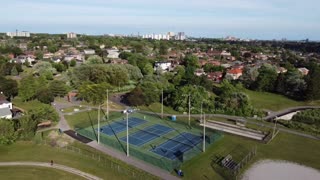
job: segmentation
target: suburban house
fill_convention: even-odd
[[[225,76],[227,79],[236,80],[241,76],[242,76],[242,69],[238,68],[232,68],[232,69],[227,71],[226,76]]]
[[[155,62],[154,68],[154,72],[155,71],[159,68],[164,71],[169,71],[172,64],[171,62]]]
[[[12,119],[12,111],[11,113],[12,107],[12,103],[8,101],[7,100],[5,96],[4,96],[2,92],[1,91],[0,98],[0,118],[11,119]]]
[[[94,55],[95,54],[95,50],[90,49],[86,49],[85,51],[84,49],[84,54],[87,55]]]
[[[279,67],[277,68],[277,72],[278,74],[282,73],[286,73],[287,71],[287,69],[283,67]]]
[[[193,73],[197,76],[199,76],[206,75],[206,74],[203,69],[198,69]]]
[[[298,71],[302,73],[302,75],[305,75],[303,76],[308,75],[309,71],[308,69],[303,67],[304,68],[298,68]]]
[[[27,55],[22,55],[18,56],[18,57],[11,60],[12,63],[22,63],[22,64],[27,62],[31,64],[35,61],[34,57]]]
[[[55,55],[52,53],[47,53],[43,54],[43,59],[50,59]]]
[[[217,71],[219,72],[211,72],[207,74],[207,78],[212,81],[215,82],[220,83],[222,81],[223,77],[223,72]]]
[[[107,58],[109,58],[114,59],[119,58],[119,54],[120,54],[118,49],[116,48],[110,48],[112,49],[107,49],[108,54]]]

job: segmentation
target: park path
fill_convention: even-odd
[[[33,166],[51,168],[58,169],[63,171],[71,173],[82,177],[86,179],[93,180],[100,180],[102,179],[98,177],[84,172],[77,169],[62,165],[58,164],[55,164],[51,165],[50,163],[38,162],[0,162],[0,166]]]
[[[168,172],[157,167],[139,160],[131,157],[127,157],[126,154],[120,152],[107,147],[99,144],[95,141],[93,141],[86,144],[93,148],[111,156],[120,160],[126,163],[136,167],[156,176],[162,179],[169,180],[179,180],[179,178],[173,175]]]

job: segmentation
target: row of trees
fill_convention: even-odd
[[[69,88],[66,86],[65,82],[61,81],[55,80],[48,82],[44,76],[36,77],[30,75],[21,79],[19,87],[19,96],[23,101],[27,101],[37,99],[41,102],[49,104],[49,103],[53,102],[55,96],[56,97],[62,97],[67,94]]]
[[[319,65],[313,63],[308,66],[309,70],[309,75],[305,76],[292,66],[287,67],[288,69],[287,73],[282,73],[278,74],[276,69],[274,66],[267,64],[262,65],[260,68],[245,68],[240,80],[244,85],[246,87],[253,90],[260,91],[275,92],[286,96],[293,99],[300,100],[315,100],[320,99],[320,83],[318,80],[320,73],[320,69]]]
[[[303,123],[313,125],[317,125],[315,126],[320,127],[320,110],[316,109],[314,110],[307,110],[299,112],[295,115],[293,116],[292,121],[300,122]]]

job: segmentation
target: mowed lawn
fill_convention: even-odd
[[[264,159],[285,160],[301,164],[315,168],[320,170],[320,150],[319,152],[320,145],[320,141],[309,139],[294,135],[284,133],[280,133],[273,141],[268,144],[264,144],[248,139],[230,135],[226,135],[216,143],[212,146],[204,153],[196,157],[185,163],[182,167],[185,175],[184,179],[224,179],[211,166],[212,161],[214,160],[216,156],[224,156],[228,155],[232,151],[236,151],[238,146],[241,146],[250,149],[257,146],[257,154],[254,159],[250,163],[251,165],[259,160]],[[250,165],[245,167],[246,169],[250,167]]]
[[[88,157],[86,157],[80,154],[67,151],[63,151],[56,148],[45,145],[36,144],[32,142],[16,142],[15,144],[4,146],[6,145],[0,145],[0,161],[4,162],[9,161],[28,161],[47,162],[49,163],[51,159],[56,163],[72,167],[77,169],[94,175],[104,179],[133,179],[133,178],[102,165],[101,163]],[[120,163],[122,167],[126,167],[129,169],[135,169],[135,171],[140,171],[131,166],[107,156],[100,153],[101,156],[106,158],[110,161],[114,161]],[[84,148],[88,150],[92,148],[86,147]],[[92,152],[99,153],[92,149]],[[77,146],[83,146],[85,145],[79,144]],[[151,175],[147,177],[152,177]]]
[[[248,90],[245,90],[245,93],[248,95],[251,102],[254,107],[260,109],[265,109],[275,111],[277,111],[291,107],[298,106],[306,105],[308,103],[304,102],[301,102],[290,99],[284,96],[272,93],[264,92],[260,92]]]
[[[72,129],[79,128],[84,128],[93,125],[97,124],[98,116],[98,111],[96,110],[92,110],[88,111],[75,113],[71,115],[66,115],[64,116],[67,121],[69,125]],[[110,112],[109,117],[109,119],[113,119],[124,115],[119,112]],[[106,114],[102,112],[101,112],[100,116],[102,121]]]
[[[34,100],[26,102],[22,101],[23,100],[19,97],[15,97],[12,102],[14,106],[16,106],[26,111],[32,110],[32,109],[41,107],[46,105],[48,105],[40,102],[41,101],[35,100]]]
[[[22,179],[43,180],[57,180],[55,179],[64,180],[71,180],[69,179],[78,180],[83,180],[85,179],[80,176],[78,176],[64,171],[51,168],[38,167],[28,166],[3,166],[5,167],[0,167],[0,179],[20,180]]]

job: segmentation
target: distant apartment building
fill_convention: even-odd
[[[69,32],[71,33],[67,33],[67,38],[70,39],[77,38],[77,34],[73,32]]]
[[[15,32],[7,32],[6,35],[12,38],[15,37],[30,37],[30,32],[26,31],[20,31],[22,32],[17,31]]]
[[[182,41],[186,39],[186,36],[184,32],[178,32],[178,34],[177,34],[175,39],[177,40],[181,40]]]
[[[185,33],[183,32],[179,32],[176,36],[174,32],[169,32],[166,34],[147,34],[142,36],[142,38],[147,39],[164,40],[169,40],[173,39],[178,40],[185,40],[186,38]]]

